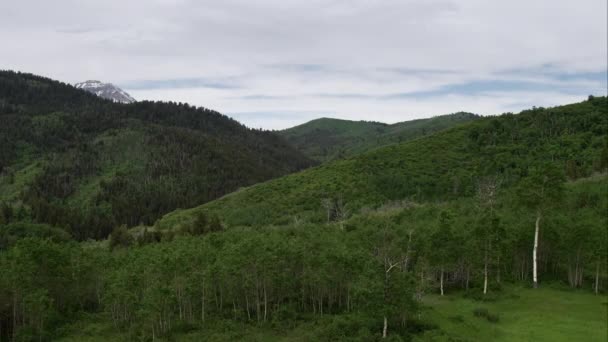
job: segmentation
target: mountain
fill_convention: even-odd
[[[230,226],[255,226],[271,224],[286,224],[294,220],[320,222],[327,219],[326,204],[346,206],[351,213],[367,208],[375,208],[393,201],[423,202],[471,197],[475,195],[478,180],[488,176],[500,177],[505,189],[516,183],[538,165],[549,163],[564,171],[571,180],[605,171],[608,166],[608,150],[606,130],[608,126],[608,107],[606,97],[590,97],[589,101],[552,108],[536,108],[516,114],[506,114],[495,117],[485,117],[411,141],[379,148],[359,155],[323,164],[313,168],[241,190],[199,207],[167,214],[157,225],[160,229],[170,229],[190,224],[199,212],[215,212]]]
[[[314,163],[292,147],[281,137],[271,132],[250,129],[230,118],[212,110],[182,104],[145,101],[125,104],[104,99],[67,84],[28,74],[0,70],[0,200],[15,210],[20,218],[64,228],[76,239],[103,238],[117,225],[153,224],[158,217],[177,208],[186,208],[204,203],[240,188],[306,168]]]
[[[516,340],[578,340],[583,328],[588,340],[606,341],[605,308],[597,303],[608,283],[608,245],[606,208],[608,204],[608,103],[606,96],[555,108],[534,108],[521,113],[481,118],[416,139],[379,148],[300,171],[311,163],[277,135],[246,128],[216,112],[180,104],[143,102],[124,105],[105,100],[67,85],[29,75],[0,73],[0,209],[0,339],[20,341],[47,340],[78,341],[164,340],[187,341],[381,341],[481,340]],[[199,201],[204,205],[172,212],[155,221],[160,213]],[[294,173],[243,188],[236,187],[290,172]],[[565,320],[570,322],[556,333],[551,329]],[[115,227],[106,240],[103,228],[108,225]],[[130,229],[118,224],[143,223]],[[100,238],[77,243],[72,239]],[[207,201],[235,189],[217,200]],[[531,325],[549,329],[526,329]]]
[[[346,157],[368,151],[375,148],[414,139],[470,121],[478,119],[478,115],[462,112],[439,116],[427,119],[422,119],[390,124],[366,121],[354,121],[326,118],[317,119],[301,125],[278,132],[299,150],[311,158],[320,161],[332,160]]]
[[[76,88],[85,90],[100,97],[111,100],[115,102],[124,103],[132,103],[137,101],[126,92],[118,87],[110,83],[103,83],[99,81],[95,80],[88,80],[88,81],[77,83],[74,85]]]

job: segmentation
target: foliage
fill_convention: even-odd
[[[1,72],[0,77],[0,199],[0,340],[90,340],[101,334],[105,340],[340,340],[361,341],[380,340],[384,329],[391,340],[520,340],[524,339],[569,340],[582,336],[605,341],[605,307],[600,305],[607,288],[608,196],[606,125],[608,108],[605,97],[593,97],[583,103],[478,119],[419,139],[378,149],[233,192],[200,207],[174,211],[152,225],[163,212],[209,201],[237,188],[306,167],[308,160],[298,154],[290,160],[291,148],[278,136],[245,128],[215,112],[186,105],[144,102],[130,105],[113,104],[55,82],[29,75]],[[543,220],[538,249],[540,289],[529,292],[534,218],[541,211]],[[470,316],[481,300],[487,311],[478,311],[486,320]],[[77,240],[110,237],[104,241],[73,242],[67,231]],[[434,296],[445,287],[446,296]],[[486,281],[490,292],[480,291]]]
[[[500,178],[503,190],[511,189],[529,176],[540,173],[534,170],[544,167],[563,175],[568,165],[576,165],[576,178],[582,178],[606,171],[604,166],[608,141],[606,134],[608,125],[608,106],[606,97],[596,97],[589,101],[555,108],[536,108],[517,115],[509,114],[484,118],[416,140],[382,148],[350,158],[332,162],[244,189],[199,207],[168,214],[158,222],[158,228],[169,229],[192,222],[195,213],[202,210],[219,213],[227,226],[277,224],[287,224],[295,219],[313,222],[327,221],[327,213],[320,204],[321,199],[341,198],[352,214],[365,207],[377,208],[391,201],[408,200],[414,202],[444,201],[476,195],[479,180],[489,177]]]
[[[250,129],[217,112],[180,103],[140,102],[127,105],[104,100],[68,85],[33,75],[0,70],[0,192],[0,200],[14,206],[23,202],[29,210],[34,221],[65,228],[78,240],[107,237],[114,227],[123,224],[132,227],[143,223],[149,225],[164,214],[178,208],[190,207],[210,201],[239,188],[302,169],[313,163],[278,136],[270,132]]]
[[[488,320],[486,321],[493,323],[497,323],[499,320],[499,315],[494,313],[488,312],[490,311],[486,308],[477,308],[473,310],[473,312],[474,316],[484,318]]]
[[[384,123],[363,121],[353,121],[323,118],[311,121],[301,125],[278,132],[300,151],[313,159],[320,161],[328,161],[353,156],[379,147],[411,140],[431,134],[479,118],[479,116],[469,113],[460,112],[448,115],[437,116],[429,119],[421,119],[397,123],[389,125]]]

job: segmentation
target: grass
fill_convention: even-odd
[[[422,319],[437,324],[441,330],[428,333],[419,337],[418,341],[462,340],[467,341],[549,341],[554,342],[565,341],[608,341],[608,312],[607,297],[603,295],[597,296],[587,292],[554,289],[546,287],[537,289],[508,287],[496,302],[482,302],[464,298],[459,294],[452,294],[444,296],[433,295],[426,298],[426,306],[422,314]],[[493,323],[481,317],[477,317],[472,313],[480,307],[500,316],[499,322]]]
[[[415,336],[413,340],[419,342],[430,341],[547,341],[553,342],[568,341],[602,342],[608,340],[608,297],[604,295],[596,296],[590,292],[554,289],[547,286],[537,289],[509,286],[505,286],[495,301],[478,301],[465,298],[462,292],[450,293],[443,297],[434,294],[426,296],[420,318],[427,323],[432,323],[439,328]],[[227,321],[214,322],[203,330],[196,329],[189,332],[177,333],[169,340],[178,341],[275,341],[287,342],[319,340],[337,340],[322,332],[327,330],[332,320],[338,322],[342,320],[339,316],[328,316],[318,321],[300,322],[288,328],[281,326],[259,326]],[[115,332],[111,323],[101,314],[91,314],[84,317],[64,329],[64,337],[58,340],[63,342],[80,341],[129,341],[128,334]],[[491,322],[484,318],[474,315],[476,308],[501,316],[499,322]],[[376,336],[374,331],[368,331],[367,339]],[[334,329],[346,328],[344,325],[333,325]],[[378,335],[382,327],[378,326]],[[158,338],[157,341],[166,341]]]

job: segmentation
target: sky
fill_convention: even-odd
[[[584,100],[589,95],[607,95],[607,0],[463,0],[459,1],[439,0],[224,0],[220,1],[192,0],[20,0],[0,2],[0,68],[33,73],[70,83],[93,79],[117,84],[138,100],[157,100],[185,102],[219,111],[255,128],[282,129],[322,117],[377,121],[391,123],[462,111],[488,115],[519,111],[534,106],[552,106]]]

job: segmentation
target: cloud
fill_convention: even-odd
[[[184,78],[182,79],[150,80],[139,80],[123,82],[119,85],[127,89],[134,90],[157,89],[169,89],[192,88],[205,88],[228,89],[236,89],[240,87],[234,80],[227,79],[221,80],[217,80],[201,78]]]
[[[487,114],[521,110],[532,105],[555,105],[583,99],[589,94],[606,95],[607,61],[606,2],[595,0],[516,0],[499,2],[482,0],[453,1],[371,0],[267,0],[263,1],[123,0],[88,1],[72,0],[22,0],[0,2],[0,39],[3,45],[0,67],[40,74],[72,83],[88,79],[98,79],[120,85],[137,98],[186,102],[228,113],[258,113],[237,116],[248,124],[269,128],[287,127],[313,118],[320,113],[348,119],[363,119],[393,122],[463,110]]]

